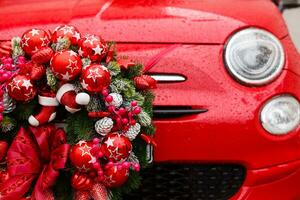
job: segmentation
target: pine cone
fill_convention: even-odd
[[[137,89],[141,90],[154,89],[156,88],[156,80],[151,77],[151,76],[146,75],[142,75],[134,78],[134,83],[137,88]]]
[[[104,136],[110,132],[113,127],[113,120],[111,118],[105,117],[99,120],[95,123],[95,129],[97,133],[103,136]]]
[[[133,140],[135,139],[138,134],[139,134],[141,129],[141,125],[138,123],[134,124],[136,125],[130,126],[129,130],[125,133],[125,136],[129,138],[128,139],[132,141]]]
[[[7,92],[4,92],[3,97],[3,103],[4,109],[3,113],[11,113],[16,107],[16,102],[9,96]]]
[[[37,80],[39,80],[45,75],[46,71],[45,67],[43,65],[39,64],[33,63],[32,68],[30,74],[30,79],[34,81]]]
[[[108,105],[112,105],[116,107],[117,108],[121,106],[123,102],[123,100],[122,95],[121,95],[117,93],[111,93],[108,95],[112,96],[113,99],[112,102],[108,103],[105,104]]]
[[[146,112],[142,110],[143,111],[139,114],[138,115],[139,122],[144,126],[147,126],[151,125],[151,118]]]
[[[33,56],[31,58],[33,62],[40,64],[46,63],[50,61],[51,57],[52,57],[54,52],[53,51],[50,47],[46,47],[42,49],[33,54]]]

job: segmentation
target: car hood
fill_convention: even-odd
[[[288,34],[281,15],[275,5],[268,0],[203,0],[195,1],[171,0],[167,1],[153,0],[149,1],[143,0],[109,0],[83,0],[79,1],[69,0],[62,1],[58,0],[51,0],[47,1],[39,0],[21,1],[23,0],[17,0],[13,1],[0,1],[0,40],[8,39],[23,32],[30,27],[38,27],[47,29],[52,29],[56,26],[64,23],[75,25],[84,33],[92,33],[102,35],[105,39],[120,42],[155,43],[185,43],[220,44],[224,43],[231,33],[244,27],[255,26],[264,28],[274,33],[277,37],[282,38]]]

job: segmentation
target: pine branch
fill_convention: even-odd
[[[76,144],[79,140],[87,140],[91,139],[91,135],[95,132],[94,129],[94,121],[90,119],[87,117],[87,113],[85,111],[81,111],[77,113],[69,116],[66,121],[66,129],[68,141],[68,143],[72,144]]]
[[[141,64],[136,64],[136,65],[131,67],[125,72],[124,76],[128,78],[129,79],[133,79],[134,77],[142,75],[142,73],[143,65]]]

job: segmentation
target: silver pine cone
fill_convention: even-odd
[[[104,136],[110,132],[113,127],[113,120],[111,118],[105,117],[99,120],[95,123],[95,129],[97,133],[103,136]]]
[[[128,137],[128,139],[132,141],[133,140],[135,139],[138,134],[139,134],[141,129],[141,125],[138,123],[137,123],[134,125],[129,127],[129,129],[125,134],[126,137]]]
[[[9,96],[7,92],[4,92],[3,97],[3,101],[4,109],[3,113],[9,113],[13,111],[16,107],[16,103],[15,100],[14,100]]]

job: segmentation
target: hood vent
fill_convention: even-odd
[[[207,109],[195,109],[190,106],[155,106],[153,110],[153,115],[154,119],[171,118],[175,118],[188,115],[192,115],[204,113],[208,111]]]

